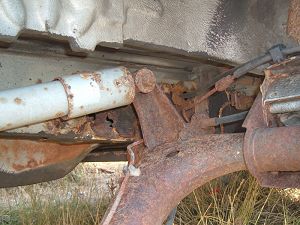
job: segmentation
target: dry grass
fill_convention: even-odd
[[[110,199],[115,193],[123,164],[118,164],[117,169],[110,164],[105,166],[103,171],[103,164],[85,164],[79,166],[76,170],[64,178],[57,181],[49,182],[41,184],[1,190],[0,209],[0,224],[36,224],[40,225],[61,224],[65,225],[94,224],[99,224]],[[175,224],[195,225],[210,224],[222,224],[227,225],[234,224],[238,225],[247,224],[300,224],[300,214],[298,190],[280,190],[261,188],[251,176],[245,172],[241,172],[215,180],[204,186],[196,190],[187,197],[179,204],[176,216]]]
[[[297,195],[297,190],[281,190],[265,188],[261,188],[257,183],[255,179],[246,172],[240,172],[224,177],[215,180],[196,190],[179,204],[176,219],[176,224],[188,224],[192,225],[197,224],[220,224],[225,225],[234,224],[238,225],[249,224],[266,224],[270,225],[293,224],[300,224],[300,216],[299,199]]]
[[[86,163],[78,166],[74,171],[64,178],[54,181],[22,187],[2,189],[0,191],[1,195],[0,204],[0,224],[48,225],[59,224],[65,225],[94,224],[99,224],[110,200],[113,196],[117,188],[117,180],[121,173],[124,163],[115,165],[107,164],[100,167],[95,163]]]

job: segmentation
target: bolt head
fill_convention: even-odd
[[[139,70],[135,73],[135,82],[136,86],[140,92],[144,93],[148,93],[152,91],[155,87],[156,83],[156,79],[154,74],[151,70],[144,68]]]

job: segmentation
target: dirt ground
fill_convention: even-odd
[[[123,169],[127,164],[126,162],[106,162],[104,163],[85,163],[79,164],[75,170],[70,173],[67,177],[53,181],[32,185],[20,187],[0,189],[0,204],[2,208],[7,208],[21,205],[25,205],[31,201],[33,194],[38,197],[39,201],[47,201],[50,199],[53,201],[65,201],[73,198],[75,194],[80,198],[86,198],[93,195],[96,198],[100,196],[111,196],[116,192],[119,183],[119,179],[122,175]]]

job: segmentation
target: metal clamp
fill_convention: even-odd
[[[285,58],[284,54],[283,54],[282,50],[286,48],[287,47],[283,44],[278,44],[276,45],[275,45],[267,51],[270,53],[270,54],[274,63],[278,63],[282,62]]]

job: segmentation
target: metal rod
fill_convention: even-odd
[[[245,112],[242,112],[226,116],[221,117],[217,117],[215,118],[215,122],[216,126],[222,124],[234,122],[239,121],[245,119],[246,115],[247,115],[248,111],[243,111]]]
[[[13,89],[2,91],[0,93],[0,131],[7,130],[44,121],[61,117],[70,118],[74,118],[101,111],[126,105],[132,103],[135,95],[135,87],[133,79],[131,75],[126,68],[118,67],[91,73],[83,73],[57,78],[57,80],[51,82]]]
[[[247,158],[246,160],[251,160],[254,165],[258,171],[262,172],[277,171],[300,171],[300,138],[299,140],[300,132],[300,126],[292,126],[290,127],[262,128],[255,129],[252,134],[248,143],[249,145],[249,152],[251,152],[251,159]]]

